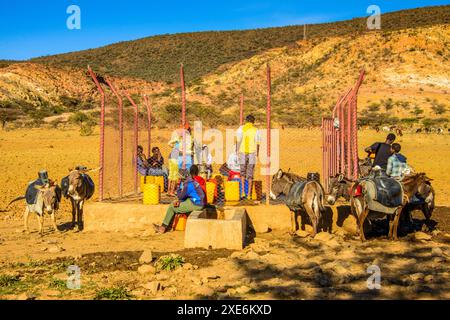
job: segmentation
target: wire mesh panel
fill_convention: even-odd
[[[324,184],[327,189],[329,188],[329,178],[341,174],[349,180],[357,180],[359,176],[359,171],[357,113],[357,98],[358,92],[364,78],[365,73],[362,71],[358,80],[354,87],[348,90],[346,94],[339,99],[333,111],[333,118],[324,118],[322,121],[322,142],[323,156],[322,154],[323,164]]]
[[[105,130],[104,141],[104,159],[103,170],[104,176],[103,185],[104,199],[108,199],[120,197],[120,181],[119,177],[120,167],[120,149],[121,143],[119,125],[119,110],[114,101],[110,101],[105,112],[105,121],[104,126]]]

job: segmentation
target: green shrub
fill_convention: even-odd
[[[48,287],[54,289],[61,290],[66,290],[67,288],[67,283],[64,281],[60,279],[52,278],[49,283]]]
[[[122,287],[115,287],[111,288],[107,288],[98,290],[95,295],[94,300],[129,300],[133,298],[133,297],[126,288]]]
[[[20,281],[20,277],[19,276],[5,275],[0,275],[0,288],[8,288],[16,286]]]
[[[94,127],[90,124],[83,124],[80,129],[80,135],[83,136],[90,136],[92,135],[94,131]]]
[[[174,254],[169,255],[160,257],[156,263],[156,267],[160,270],[163,270],[172,271],[182,266],[185,262],[184,258],[182,256]]]

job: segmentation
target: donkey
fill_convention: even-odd
[[[424,214],[425,220],[425,226],[429,229],[431,229],[431,219],[433,212],[435,208],[435,191],[431,184],[433,180],[429,178],[425,175],[423,180],[420,181],[417,190],[416,197],[419,197],[423,201],[417,202],[411,201],[407,204],[406,204],[402,213],[402,216],[404,216],[404,221],[411,222],[412,220],[412,212],[415,210],[420,210]],[[406,184],[410,178],[411,177],[406,177]]]
[[[88,170],[87,168],[79,166],[74,169],[69,169],[69,176],[62,180],[63,193],[66,198],[70,198],[71,203],[72,207],[72,222],[71,226],[73,229],[76,225],[79,231],[83,231],[83,211],[84,203],[88,200],[93,196],[95,190],[95,186],[91,178],[87,174],[87,173],[95,170]]]
[[[343,174],[340,174],[330,179],[330,185],[329,183],[330,192],[328,196],[327,197],[327,201],[329,205],[334,205],[339,198],[343,198],[347,201],[349,202],[350,200],[350,191],[352,187],[353,183],[354,182],[346,178]]]
[[[319,225],[322,220],[322,214],[325,210],[324,205],[324,190],[318,181],[310,181],[297,175],[288,172],[286,173],[281,170],[277,174],[272,177],[272,184],[271,199],[276,200],[280,195],[291,196],[299,196],[301,199],[286,199],[289,200],[293,200],[300,205],[302,209],[299,210],[291,208],[291,230],[293,234],[297,231],[297,225],[296,221],[297,215],[306,213],[313,226],[313,237],[318,233]],[[295,186],[299,186],[300,184],[304,184],[303,188],[300,195],[293,195],[291,192]]]
[[[398,232],[397,234],[399,220],[404,208],[418,191],[421,185],[429,180],[424,173],[420,173],[405,177],[402,182],[403,192],[403,203],[395,210],[394,214],[387,214],[389,222],[389,231],[388,238],[392,240],[398,240]],[[364,195],[366,194],[363,184],[358,182],[353,185],[351,193],[351,204],[352,212],[357,219],[361,241],[366,241],[364,230],[364,221],[368,218],[370,210]]]
[[[50,180],[46,185],[31,185],[29,186],[37,190],[35,201],[31,204],[27,202],[24,214],[24,230],[29,234],[29,217],[30,213],[35,213],[37,216],[39,228],[39,232],[42,237],[43,234],[44,215],[47,213],[51,215],[52,222],[53,226],[55,232],[59,232],[56,223],[56,214],[59,208],[59,204],[61,200],[61,190],[59,186],[54,182]],[[8,207],[15,202],[26,199],[26,196],[17,198],[10,203]]]

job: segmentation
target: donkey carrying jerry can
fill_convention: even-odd
[[[53,181],[49,179],[47,171],[43,170],[38,173],[38,179],[29,183],[24,196],[18,197],[9,203],[8,207],[15,202],[22,200],[26,200],[26,205],[24,215],[24,228],[26,232],[29,232],[28,221],[29,223],[29,214],[36,214],[39,224],[39,233],[43,236],[43,226],[45,214],[49,214],[51,217],[54,230],[58,233],[58,229],[56,223],[56,214],[59,208],[59,205],[61,201],[61,188]]]
[[[325,211],[324,202],[324,190],[320,183],[320,178],[319,174],[315,173],[308,174],[308,178],[306,179],[292,173],[280,170],[272,179],[272,183],[271,198],[274,200],[283,195],[285,196],[285,203],[291,211],[291,225],[292,233],[294,233],[298,230],[297,225],[297,215],[301,215],[304,222],[306,217],[311,223],[313,227],[313,238],[319,231],[320,224],[322,221],[322,215]]]

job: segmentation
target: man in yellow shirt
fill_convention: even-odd
[[[242,191],[245,195],[245,181],[248,180],[248,193],[251,194],[253,187],[254,170],[256,165],[256,161],[259,156],[259,154],[261,139],[259,130],[255,126],[255,117],[252,115],[247,116],[245,125],[240,127],[237,132],[237,137],[239,149],[239,160],[241,176],[241,181]],[[247,195],[243,196],[246,197]]]

